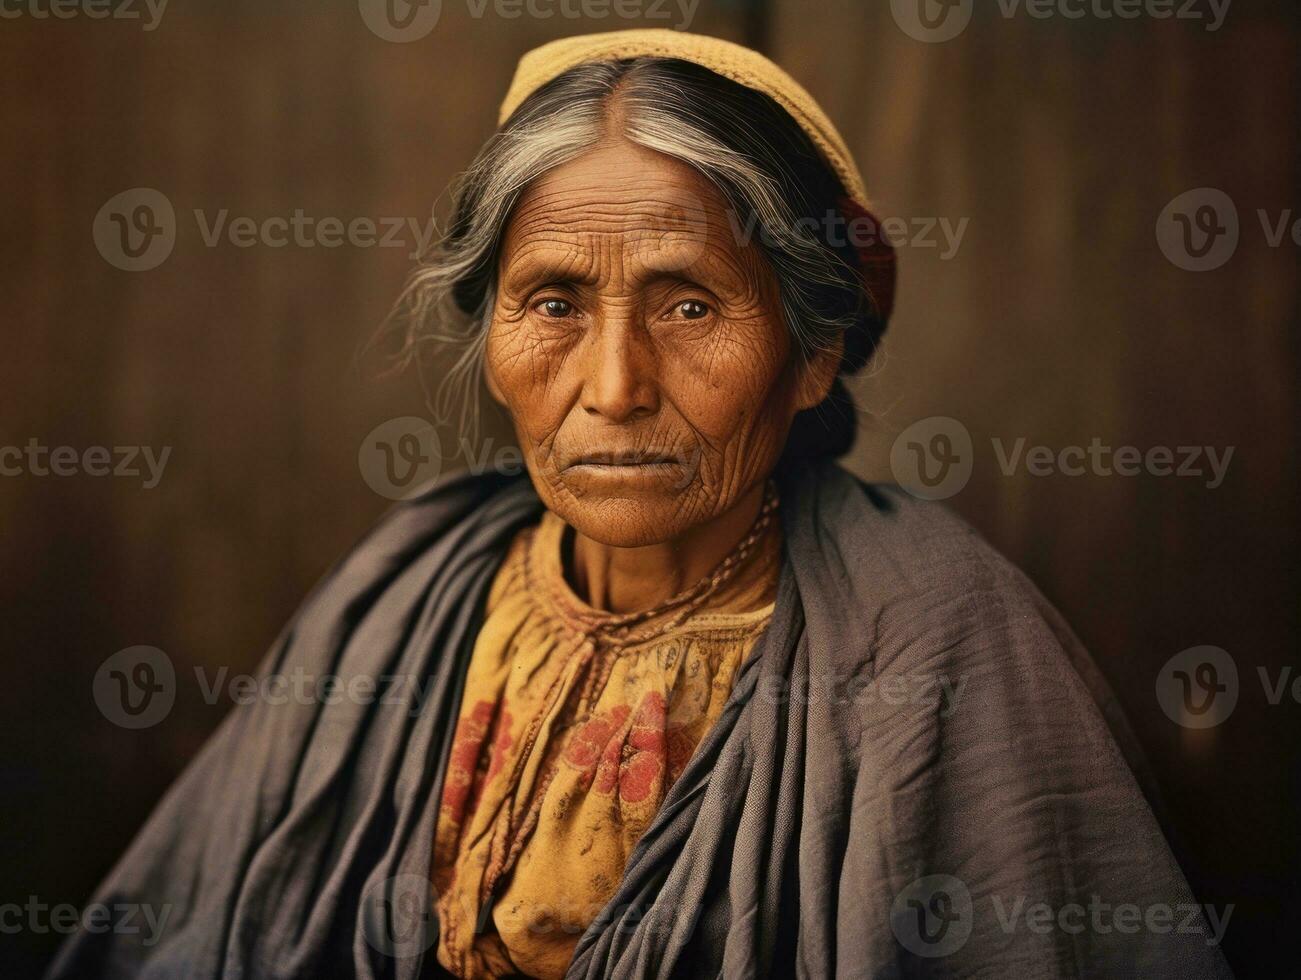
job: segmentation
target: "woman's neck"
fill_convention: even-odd
[[[666,542],[631,548],[610,546],[586,537],[575,530],[572,552],[566,573],[575,594],[591,607],[619,614],[645,610],[665,602],[711,573],[747,535],[758,515],[764,499],[764,484],[761,480],[725,513]]]

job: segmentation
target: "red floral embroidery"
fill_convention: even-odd
[[[479,700],[472,709],[459,719],[451,748],[445,781],[442,804],[456,823],[462,822],[482,747],[494,714],[495,704],[487,700]]]
[[[613,745],[617,753],[619,744],[616,738],[630,712],[628,705],[618,705],[608,711],[595,715],[582,725],[570,738],[563,755],[564,760],[582,773],[581,783],[585,788],[590,785],[598,764],[609,747]]]
[[[662,694],[653,690],[644,696],[633,721],[627,743],[630,752],[626,752],[619,779],[619,796],[627,802],[636,803],[646,799],[662,786],[666,757],[666,705]]]
[[[607,744],[601,756],[599,764],[596,770],[595,789],[604,794],[611,794],[617,787],[624,742],[617,739],[612,739]],[[626,718],[628,710],[626,705],[622,707]]]
[[[512,716],[505,706],[505,698],[502,702],[502,709],[497,722],[498,730],[492,746],[492,755],[485,781],[491,780],[501,769],[505,763],[506,754],[515,741],[511,733]]]
[[[665,785],[666,768],[672,780],[679,773],[695,747],[688,736],[677,727],[668,727],[665,698],[661,693],[652,691],[645,694],[634,713],[627,705],[619,705],[593,717],[575,732],[565,750],[564,760],[582,772],[581,784],[603,794],[615,794],[626,803],[638,803],[662,795]]]
[[[505,706],[507,699],[503,698],[490,732],[492,739],[489,750],[490,754],[488,767],[486,773],[480,772],[478,766],[482,761],[482,749],[476,759],[476,765],[472,780],[469,804],[464,813],[462,819],[468,816],[478,809],[485,788],[489,782],[505,765],[507,753],[514,741],[511,731],[512,716]]]

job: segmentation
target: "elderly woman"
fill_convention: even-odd
[[[1028,582],[949,513],[887,487],[865,485],[834,463],[854,437],[854,412],[841,379],[862,367],[882,336],[892,304],[893,254],[872,235],[861,179],[841,137],[805,91],[762,56],[720,41],[663,31],[629,31],[558,41],[524,57],[502,110],[502,125],[462,181],[450,231],[414,279],[401,323],[410,356],[457,344],[455,379],[482,380],[513,419],[529,476],[469,475],[435,486],[399,507],[328,576],[270,652],[263,674],[337,678],[338,688],[306,702],[271,697],[236,709],[164,801],[96,898],[106,903],[150,904],[167,914],[160,939],[85,929],[66,946],[53,974],[66,977],[533,976],[1227,976],[1211,923],[1198,912],[1122,750],[1124,726],[1078,641]]]

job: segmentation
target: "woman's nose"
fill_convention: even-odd
[[[622,422],[653,415],[659,407],[655,357],[641,324],[625,323],[601,323],[591,339],[584,367],[585,375],[581,399],[582,408],[590,414],[601,416],[612,422]]]

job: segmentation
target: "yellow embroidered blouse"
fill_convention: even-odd
[[[472,654],[438,816],[432,877],[440,925],[438,961],[457,977],[563,977],[580,935],[610,899],[621,878],[628,856],[730,694],[735,674],[771,617],[780,561],[778,521],[771,520],[729,580],[685,617],[670,604],[617,643],[609,638],[619,617],[588,607],[564,581],[562,551],[569,528],[548,510],[537,526],[520,531],[491,587],[485,620]]]

